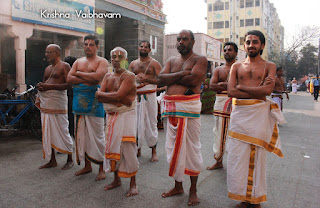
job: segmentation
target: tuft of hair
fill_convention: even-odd
[[[284,68],[282,66],[278,66],[276,70],[277,71],[282,70]]]
[[[151,45],[149,41],[145,40],[141,40],[143,41],[140,41],[139,46],[143,43],[147,43],[149,48],[151,49]]]
[[[124,48],[120,47],[115,47],[114,49],[110,51],[110,58],[112,58],[112,53],[118,50],[122,51],[124,54],[125,58],[127,58],[128,53],[127,52]]]
[[[72,67],[74,63],[77,59],[77,58],[72,56],[68,56],[66,57],[65,57],[64,61],[66,62]]]
[[[247,32],[244,37],[244,42],[246,38],[248,35],[254,35],[259,37],[261,44],[265,44],[265,37],[263,33],[261,31],[257,30],[251,30]],[[261,50],[260,55],[262,55],[263,51],[264,50]]]
[[[228,45],[230,45],[234,47],[235,52],[239,53],[238,52],[238,47],[236,43],[232,42],[226,42],[224,45],[224,47]]]
[[[97,37],[94,35],[90,35],[92,34],[88,35],[84,37],[84,41],[89,40],[94,40],[96,46],[100,45],[99,44],[99,41]]]

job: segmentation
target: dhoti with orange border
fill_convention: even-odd
[[[43,157],[48,160],[51,159],[52,152],[52,148],[59,152],[67,154],[72,154],[73,150],[73,141],[69,133],[68,125],[69,125],[67,113],[67,90],[50,90],[46,91],[39,91],[38,96],[36,102],[36,106],[41,110],[42,134]]]
[[[166,122],[165,126],[166,134],[166,144],[165,144],[167,156],[167,160],[170,165],[169,172],[169,176],[173,177],[176,181],[181,182],[184,180],[184,174],[191,176],[198,176],[202,168],[202,163],[203,161],[201,153],[200,132],[200,117],[201,107],[200,94],[196,94],[194,95],[165,95],[161,103],[162,117],[165,117],[164,121]]]
[[[229,98],[226,92],[221,92],[223,93],[216,94],[216,100],[214,106],[215,124],[213,130],[213,137],[214,141],[213,145],[214,159],[218,162],[222,162],[223,156],[225,152],[225,146],[227,138],[229,121],[230,119],[230,115],[232,107],[232,98]]]
[[[267,192],[266,169],[266,151],[271,152],[280,157],[283,157],[279,135],[278,123],[284,123],[285,121],[280,109],[276,103],[270,100],[265,101],[253,99],[237,99],[233,98],[233,103],[231,116],[230,120],[229,135],[227,147],[227,175],[228,197],[232,199],[254,204],[258,204],[267,200],[266,196]]]
[[[135,176],[139,168],[139,163],[137,157],[136,132],[137,128],[136,123],[136,101],[134,101],[131,107],[124,106],[118,107],[114,105],[110,104],[104,104],[105,111],[107,112],[106,119],[107,119],[106,132],[106,143],[104,165],[104,170],[107,172],[112,172],[117,171],[119,177],[122,177],[126,178]]]

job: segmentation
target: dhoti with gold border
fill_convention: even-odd
[[[228,197],[232,199],[254,204],[258,204],[267,200],[266,196],[267,192],[266,169],[266,151],[271,152],[280,157],[283,157],[279,135],[278,123],[284,123],[285,121],[283,116],[277,104],[270,100],[265,101],[253,99],[239,99],[233,98],[233,103],[229,131],[229,138],[227,146],[227,175]]]
[[[169,176],[173,177],[177,181],[182,182],[184,179],[184,174],[192,176],[198,176],[202,167],[202,163],[203,161],[201,153],[200,132],[200,119],[201,103],[199,93],[194,95],[165,95],[161,103],[162,117],[165,117],[166,142],[165,146],[167,155],[167,160],[170,165],[169,172]]]
[[[223,158],[223,156],[225,152],[225,146],[227,138],[230,115],[232,107],[232,98],[228,97],[226,92],[224,93],[220,93],[216,95],[216,100],[214,106],[215,124],[213,130],[213,137],[214,141],[213,146],[214,158],[217,162],[221,162]]]
[[[107,119],[106,132],[106,143],[104,163],[104,170],[107,172],[112,172],[117,171],[119,177],[123,177],[126,178],[135,176],[139,168],[139,163],[137,157],[136,133],[137,129],[136,122],[136,100],[130,107],[124,106],[118,107],[114,105],[110,104],[104,104],[105,111],[107,112],[106,119]]]
[[[47,91],[39,91],[37,96],[36,105],[41,111],[42,135],[43,157],[48,160],[51,159],[52,152],[52,148],[59,152],[67,154],[72,154],[73,150],[73,141],[69,133],[68,125],[69,125],[67,113],[67,90],[49,90]]]

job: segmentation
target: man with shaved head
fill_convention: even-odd
[[[67,89],[71,87],[67,82],[67,76],[71,66],[68,63],[61,61],[61,50],[59,46],[55,44],[51,44],[46,47],[45,55],[47,60],[50,64],[45,70],[43,82],[37,83],[38,95],[37,101],[36,103],[41,112],[42,127],[43,153],[44,159],[51,159],[48,163],[40,167],[40,169],[45,168],[49,168],[57,166],[57,163],[55,157],[55,150],[62,153],[68,154],[67,163],[61,168],[64,170],[71,168],[73,165],[72,155],[73,141],[69,133],[68,126],[67,106],[68,102],[67,95]]]
[[[167,160],[170,164],[169,175],[175,179],[175,187],[168,191],[162,194],[163,198],[184,193],[182,182],[184,179],[184,174],[189,175],[191,180],[191,185],[189,193],[189,206],[197,205],[200,201],[197,195],[197,190],[196,186],[199,173],[202,168],[202,161],[200,135],[200,113],[201,109],[200,90],[201,85],[207,70],[207,60],[205,57],[195,54],[192,49],[195,42],[193,33],[189,30],[182,30],[178,35],[176,45],[180,56],[171,57],[166,63],[159,75],[159,84],[167,86],[167,91],[161,102],[162,117],[165,117],[166,127],[166,144]]]

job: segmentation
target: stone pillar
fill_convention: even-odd
[[[14,46],[16,53],[16,84],[18,85],[17,92],[22,92],[26,90],[25,75],[25,54],[27,43],[27,38],[31,37],[33,33],[33,27],[25,24],[20,23],[18,23],[14,25],[9,27],[7,31],[10,36],[15,38],[14,42]]]

